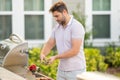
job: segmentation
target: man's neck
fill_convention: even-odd
[[[68,23],[69,22],[71,17],[70,16],[69,14],[66,18],[66,20],[65,24],[63,24],[64,29]]]

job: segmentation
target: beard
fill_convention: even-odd
[[[58,20],[57,22],[62,25],[64,25],[66,22],[66,18],[63,14],[62,16],[62,20]]]

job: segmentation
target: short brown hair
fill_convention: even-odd
[[[49,11],[53,13],[54,11],[63,12],[63,10],[66,10],[68,12],[66,4],[62,1],[59,1],[57,2],[51,7]]]

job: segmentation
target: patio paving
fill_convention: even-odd
[[[106,73],[96,72],[87,72],[77,75],[77,79],[80,80],[120,80],[120,78]]]

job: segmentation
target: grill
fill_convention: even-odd
[[[40,73],[35,73],[33,76],[32,72],[27,69],[28,65],[28,43],[17,35],[15,34],[11,34],[9,38],[4,40],[0,42],[0,80],[54,80]],[[11,75],[13,76],[10,76]],[[16,78],[18,79],[15,79]]]

